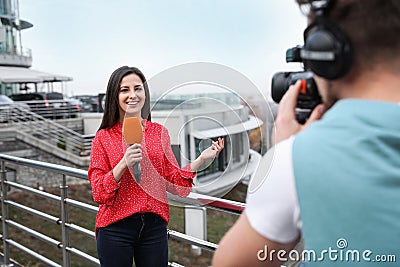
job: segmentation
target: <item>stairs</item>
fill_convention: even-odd
[[[7,110],[7,114],[2,114],[2,116],[7,118],[7,123],[1,123],[0,132],[1,130],[0,141],[15,139],[23,142],[32,147],[35,147],[59,158],[63,159],[81,167],[86,167],[89,165],[91,144],[94,135],[83,135],[64,126],[56,121],[49,119],[47,119],[35,113],[17,106],[15,106],[11,109]]]

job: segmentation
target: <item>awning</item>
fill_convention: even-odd
[[[20,19],[19,20],[19,24],[16,23],[16,21],[15,16],[14,16],[7,14],[0,14],[0,20],[3,25],[9,25],[14,27],[19,30],[22,30],[27,29],[33,27],[33,23],[32,25],[30,22]]]
[[[53,82],[72,81],[72,78],[67,76],[49,73],[22,67],[18,67],[0,66],[0,83],[34,83]]]
[[[214,137],[225,136],[248,131],[262,126],[264,122],[260,119],[256,117],[250,115],[248,120],[244,122],[238,124],[230,125],[223,127],[209,129],[198,131],[192,131],[190,134],[195,137],[199,139],[212,138]]]

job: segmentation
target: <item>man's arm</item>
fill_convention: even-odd
[[[292,165],[292,148],[294,136],[283,141],[276,145],[263,156],[255,173],[249,184],[246,201],[247,203],[245,210],[233,227],[228,231],[221,241],[219,246],[214,256],[214,266],[280,266],[282,262],[278,260],[278,255],[282,258],[288,257],[288,254],[279,251],[283,249],[287,251],[293,248],[299,239],[301,222],[299,210],[295,183]],[[272,256],[272,262],[270,258],[270,253]]]
[[[215,252],[212,263],[212,267],[224,267],[233,266],[237,267],[244,266],[246,267],[251,266],[281,266],[282,261],[278,261],[278,255],[288,258],[288,252],[296,246],[298,239],[286,244],[277,243],[262,236],[252,228],[245,213],[243,213],[234,225],[225,235],[222,239],[217,250]],[[281,250],[285,250],[286,254],[277,254]],[[271,262],[270,255],[272,255],[272,260]]]
[[[281,266],[283,259],[288,257],[288,252],[295,247],[300,238],[298,222],[300,218],[299,211],[292,164],[292,148],[293,138],[288,138],[299,132],[315,121],[321,118],[324,112],[324,106],[320,105],[316,107],[305,125],[299,124],[296,120],[295,110],[300,89],[300,81],[290,87],[288,91],[281,100],[276,123],[276,145],[263,157],[257,170],[249,185],[246,210],[234,225],[226,234],[220,242],[219,246],[214,255],[213,262],[213,267],[230,266]],[[278,240],[282,243],[271,240],[265,236]]]

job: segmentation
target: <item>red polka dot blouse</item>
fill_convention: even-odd
[[[180,168],[172,151],[168,130],[160,124],[144,120],[144,131],[142,145],[141,176],[141,180],[138,185],[133,176],[133,167],[128,167],[118,183],[114,178],[112,170],[123,157],[127,147],[122,134],[122,123],[116,123],[112,128],[99,130],[92,142],[88,175],[92,188],[93,200],[100,205],[96,220],[96,230],[138,212],[151,212],[160,215],[165,221],[169,223],[169,211],[167,191],[183,197],[189,195],[195,175],[190,169],[190,165]]]

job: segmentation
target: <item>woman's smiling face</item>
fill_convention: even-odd
[[[141,111],[144,105],[146,97],[143,83],[139,76],[135,74],[129,74],[122,79],[120,86],[118,95],[118,99],[120,114],[120,122],[124,119],[126,112],[129,112],[129,115],[137,117],[141,119]]]

